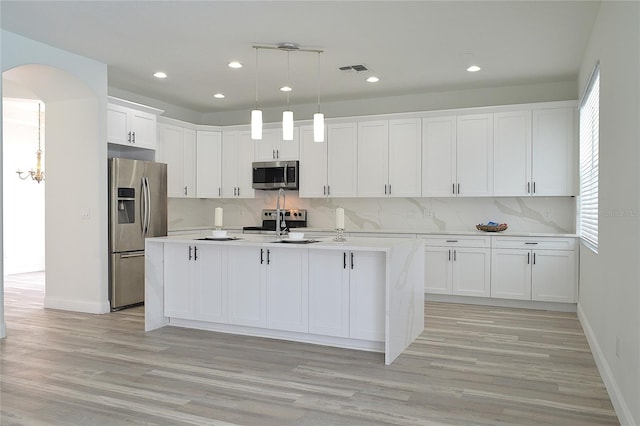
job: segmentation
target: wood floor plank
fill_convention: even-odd
[[[576,314],[496,307],[430,302],[425,304],[425,332],[390,366],[385,366],[382,354],[308,344],[171,327],[144,333],[144,306],[104,315],[94,315],[43,309],[43,273],[36,273],[5,277],[5,317],[9,337],[0,342],[0,424],[5,425],[288,425],[537,425],[614,425],[619,424]]]

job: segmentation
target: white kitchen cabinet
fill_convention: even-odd
[[[223,131],[222,136],[222,183],[221,198],[253,198],[255,195],[255,191],[252,187],[252,166],[254,151],[253,141],[250,137],[250,131]]]
[[[574,108],[565,108],[532,109],[494,114],[494,196],[569,196],[576,195],[574,175],[575,171]]]
[[[457,196],[493,196],[493,114],[474,114],[472,115],[462,115],[457,117],[456,146],[456,172],[457,180],[455,191]]]
[[[300,164],[299,177],[300,181],[299,190],[299,196],[302,198],[320,198],[328,196],[327,191],[328,179],[327,175],[328,167],[327,168],[328,141],[322,142],[314,142],[313,137],[313,126],[301,126],[299,131],[300,133]]]
[[[310,249],[309,254],[309,333],[374,341],[383,341],[385,337],[385,259],[383,253],[375,252],[349,251],[339,252]]]
[[[446,116],[445,117],[423,118],[422,175],[422,197],[450,197],[455,196],[456,170],[456,116]]]
[[[309,293],[308,282],[309,278],[308,263],[308,250],[295,247],[290,248],[270,248],[266,250],[266,284],[267,306],[267,328],[279,330],[299,332],[308,332],[309,312]]]
[[[264,267],[266,260],[266,249],[260,249],[253,247],[244,247],[230,246],[228,250],[227,265],[228,299],[228,317],[229,323],[238,325],[258,327],[266,327],[267,321],[266,271]]]
[[[107,103],[107,142],[126,146],[155,150],[157,146],[157,116],[154,114],[114,104]]]
[[[160,161],[167,164],[167,179],[168,197],[183,198],[192,198],[196,196],[196,134],[195,130],[170,124],[160,123],[158,125],[160,148]]]
[[[222,175],[221,171],[222,157],[222,134],[218,131],[212,131],[198,130],[196,138],[196,196],[199,198],[217,198],[221,197],[222,185]]]
[[[165,315],[172,318],[189,319],[223,323],[227,322],[227,286],[224,268],[222,268],[223,256],[227,251],[221,247],[204,244],[200,245],[193,243],[173,243],[164,245],[164,271],[167,281],[164,289]]]
[[[575,245],[573,239],[551,238],[534,239],[495,237],[492,255],[491,297],[500,298],[554,302],[575,303],[577,283],[576,278]]]
[[[293,140],[289,141],[282,140],[282,132],[281,128],[275,129],[263,129],[262,140],[253,140],[254,146],[254,161],[295,160],[299,160],[299,128],[295,127]]]
[[[327,147],[328,151],[327,162],[327,193],[329,197],[357,197],[357,167],[358,163],[357,158],[357,127],[356,123],[344,123],[342,124],[329,124],[327,130]]]
[[[425,240],[425,293],[486,297],[490,296],[491,288],[491,254],[489,237],[431,236],[422,236]]]
[[[577,174],[576,169],[576,157],[575,153],[577,145],[575,141],[575,108],[561,108],[534,109],[532,127],[533,148],[532,161],[532,187],[533,195],[544,196],[572,196],[577,195],[575,178]]]
[[[360,122],[358,126],[358,197],[409,197],[420,196],[421,178],[421,128],[419,119],[398,119],[366,122]]]

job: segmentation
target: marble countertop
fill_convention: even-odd
[[[202,239],[201,235],[197,233],[192,234],[174,235],[163,237],[148,238],[147,241],[154,242],[169,242],[192,243],[196,240],[200,244],[243,246],[256,247],[254,246],[267,247],[296,248],[329,249],[336,250],[388,251],[395,247],[407,244],[415,244],[415,239],[397,238],[350,237],[345,241],[339,242],[333,241],[333,237],[326,237],[314,238],[317,242],[303,244],[297,243],[286,243],[278,242],[275,235],[243,234],[240,236],[234,235],[238,239],[228,240],[216,240]]]

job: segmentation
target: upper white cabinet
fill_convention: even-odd
[[[299,177],[300,181],[299,190],[299,196],[305,198],[316,198],[327,197],[327,187],[328,183],[327,174],[328,169],[327,166],[328,141],[322,142],[314,142],[313,137],[313,126],[301,126],[299,130],[300,138],[300,164]]]
[[[196,130],[185,128],[173,124],[158,123],[160,149],[159,152],[159,160],[167,164],[167,177],[168,197],[183,198],[192,198],[196,197]]]
[[[576,175],[575,154],[576,146],[574,133],[575,123],[574,114],[575,108],[550,108],[548,109],[534,109],[533,114],[532,132],[533,144],[532,187],[533,195],[547,196],[562,195],[568,196],[577,194],[575,179]]]
[[[419,119],[400,119],[366,122],[360,122],[358,126],[358,197],[407,197],[420,196],[421,190],[421,127]]]
[[[198,130],[196,140],[196,150],[197,154],[196,163],[196,192],[198,198],[217,198],[221,197],[222,191],[222,175],[221,171],[222,157],[222,134],[218,131],[212,131]]]
[[[574,107],[558,108],[532,109],[494,114],[494,196],[567,196],[576,195],[575,182],[575,166]]]
[[[428,197],[479,196],[491,196],[493,192],[493,114],[474,114],[467,115],[427,118],[423,119],[422,174],[422,195]]]
[[[153,149],[155,150],[157,145],[157,133],[156,129],[157,117],[155,114],[134,109],[119,105],[107,103],[107,142],[121,145],[125,145],[138,148]]]
[[[357,154],[358,150],[357,145],[357,133],[358,129],[356,123],[345,123],[341,124],[329,124],[327,128],[327,184],[326,193],[331,197],[356,197],[357,193],[357,173],[358,161]]]
[[[296,127],[294,130],[294,136],[292,141],[286,141],[282,139],[282,131],[280,128],[276,129],[264,129],[262,140],[254,140],[254,161],[291,160],[299,160],[299,137],[300,129]]]
[[[222,136],[222,184],[221,197],[226,198],[253,198],[255,195],[255,191],[252,187],[252,166],[254,151],[253,141],[250,137],[250,131],[223,131]]]

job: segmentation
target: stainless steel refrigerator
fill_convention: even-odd
[[[167,236],[167,164],[119,158],[111,158],[109,163],[109,294],[111,309],[115,310],[144,302],[144,274],[145,264],[144,259],[145,237]]]

